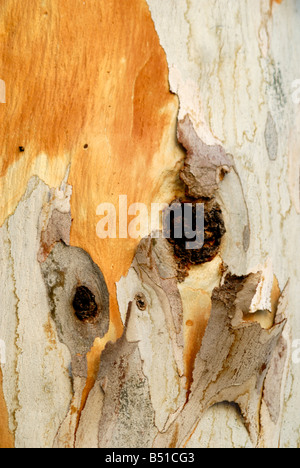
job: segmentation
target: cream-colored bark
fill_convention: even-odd
[[[299,122],[300,106],[293,97],[293,84],[300,76],[299,22],[300,18],[300,5],[298,1],[284,1],[279,5],[267,0],[231,1],[223,0],[210,2],[185,0],[173,1],[148,0],[160,41],[166,53],[169,66],[171,89],[178,94],[180,101],[180,116],[190,115],[202,139],[208,142],[220,141],[233,158],[236,170],[226,177],[221,187],[219,196],[226,223],[227,233],[222,257],[234,274],[246,274],[258,265],[270,259],[281,288],[290,280],[289,304],[290,344],[300,335],[299,308],[299,231],[300,227],[299,202],[300,127]],[[209,411],[191,439],[190,444],[211,447],[224,444],[228,446],[245,446],[245,433],[232,408],[220,406]],[[286,387],[283,420],[280,435],[280,446],[285,447],[299,447],[299,411],[300,367],[290,359],[288,380]]]
[[[0,8],[0,31],[3,38],[3,78],[6,83],[6,104],[0,103],[3,137],[0,180],[3,201],[0,216],[0,338],[5,343],[6,361],[1,360],[2,384],[0,391],[0,446],[33,447],[136,447],[140,446],[233,447],[298,447],[300,443],[300,366],[292,359],[293,345],[300,337],[298,306],[300,302],[300,192],[300,106],[295,98],[295,80],[300,79],[300,1],[284,0],[280,4],[267,0],[130,0],[127,10],[122,1],[61,3],[57,0],[31,3],[24,18],[19,1],[5,0]],[[178,259],[179,247],[162,240],[98,240],[96,205],[102,202],[116,203],[120,194],[128,195],[129,202],[169,202],[187,194],[194,200],[204,197],[211,225],[218,231],[204,246],[208,258],[190,262]],[[74,292],[84,285],[103,314],[79,323],[73,315]],[[20,34],[14,34],[13,22],[19,20]],[[44,52],[35,56],[36,40]],[[19,65],[13,82],[13,64]],[[111,321],[108,325],[108,292]],[[36,101],[41,91],[44,101]]]

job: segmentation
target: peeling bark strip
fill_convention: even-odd
[[[260,429],[260,410],[265,378],[269,369],[271,359],[286,322],[282,315],[282,310],[278,313],[270,330],[262,329],[259,323],[247,323],[236,304],[238,294],[243,293],[248,277],[240,278],[228,275],[223,286],[214,290],[212,298],[212,312],[200,351],[197,357],[193,376],[194,380],[189,401],[173,424],[166,433],[159,435],[155,442],[155,447],[167,447],[174,441],[174,434],[176,434],[176,447],[183,447],[204,413],[211,406],[222,401],[236,402],[239,406],[243,415],[254,445],[258,444]],[[248,303],[254,298],[251,292]],[[235,320],[236,325],[232,326]]]
[[[185,406],[175,393],[171,396],[166,386],[169,381],[165,368],[159,361],[162,354],[169,370],[176,362],[177,355],[177,366],[182,359],[183,348],[173,347],[174,356],[167,353],[166,330],[174,337],[174,322],[170,321],[171,315],[165,323],[159,323],[159,316],[168,310],[166,299],[172,298],[170,286],[175,276],[174,262],[167,247],[168,243],[164,240],[154,241],[150,239],[141,242],[131,269],[128,274],[118,285],[118,298],[124,321],[129,303],[131,315],[127,315],[127,323],[123,338],[110,349],[115,351],[126,342],[136,343],[130,354],[123,355],[119,380],[116,381],[114,365],[105,363],[114,361],[103,353],[100,374],[104,377],[107,403],[100,421],[100,446],[111,447],[118,443],[114,435],[119,424],[118,417],[122,400],[117,402],[117,396],[110,398],[107,383],[113,378],[113,394],[120,396],[127,375],[124,369],[128,369],[138,347],[143,363],[142,367],[144,376],[148,379],[147,387],[155,416],[155,426],[159,432],[154,442],[155,447],[180,447],[184,446],[206,410],[215,404],[225,401],[238,403],[254,445],[260,444],[261,405],[263,400],[265,413],[262,421],[266,421],[266,413],[276,425],[281,411],[280,395],[282,380],[282,370],[285,366],[287,355],[283,350],[286,345],[282,334],[286,321],[285,316],[286,302],[283,296],[280,301],[270,297],[272,311],[252,310],[254,299],[262,287],[263,273],[251,274],[245,277],[227,275],[223,286],[215,289],[212,296],[212,310],[201,346],[196,358],[193,374],[193,382]],[[158,291],[155,286],[164,287],[166,294],[165,300],[161,291],[158,302],[164,305],[163,312],[156,313],[155,295]],[[165,423],[161,425],[158,414],[162,412],[162,403],[166,398],[168,409],[173,403],[173,411],[165,414]],[[171,311],[180,311],[180,298],[174,294]],[[156,402],[159,388],[163,390],[161,403]],[[154,428],[152,419],[147,430],[142,424],[141,429],[149,432]],[[177,326],[177,332],[183,329],[182,319]],[[271,380],[276,390],[272,396],[270,384]],[[122,432],[122,438],[128,439],[127,433]],[[128,431],[132,430],[132,426],[128,425]],[[154,374],[159,367],[161,372]],[[122,429],[126,431],[126,427],[122,424]],[[142,418],[143,424],[147,418]]]
[[[187,155],[184,168],[181,173],[181,177],[183,181],[187,186],[187,191],[188,195],[194,198],[212,198],[218,188],[218,184],[223,179],[225,174],[229,172],[232,166],[231,160],[222,147],[217,145],[213,146],[206,145],[197,135],[190,117],[187,114],[184,120],[178,122],[178,139],[187,151]]]
[[[155,425],[155,413],[152,405],[149,382],[143,371],[143,364],[140,353],[138,343],[129,342],[126,336],[127,329],[130,322],[133,304],[130,302],[127,318],[127,324],[122,338],[114,344],[109,344],[102,355],[102,364],[98,379],[105,396],[103,406],[102,415],[99,426],[99,448],[151,448],[154,439],[158,431]]]
[[[181,299],[178,289],[176,264],[174,260],[172,248],[166,239],[154,239],[148,238],[141,241],[132,265],[126,277],[122,278],[117,286],[118,301],[123,321],[125,323],[129,304],[132,303],[130,319],[126,331],[126,339],[131,343],[137,343],[143,364],[143,373],[148,378],[150,395],[155,415],[155,425],[158,430],[162,430],[169,425],[169,421],[179,408],[183,407],[186,400],[186,379],[184,375],[184,358],[183,315]],[[140,297],[143,297],[143,307],[141,307]]]

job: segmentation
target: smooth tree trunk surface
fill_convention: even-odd
[[[2,0],[0,7],[0,190],[1,196],[0,231],[0,447],[5,448],[222,448],[295,448],[300,446],[300,322],[298,308],[300,301],[300,0],[149,0],[27,1]],[[170,236],[163,236],[164,228],[157,203],[170,215]],[[194,235],[193,239],[180,215],[189,212]],[[203,240],[197,230],[203,212]],[[175,235],[182,227],[183,237]]]

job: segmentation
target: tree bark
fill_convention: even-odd
[[[300,77],[300,4],[298,0],[214,0],[146,0],[32,1],[3,0],[0,8],[1,58],[0,64],[1,160],[0,185],[2,199],[0,217],[0,341],[0,447],[33,448],[252,447],[271,448],[299,447],[300,433],[299,409],[300,374],[296,356],[300,327],[297,311],[299,301],[300,160],[299,156],[300,114],[297,81]],[[162,222],[151,215],[154,203],[195,214],[200,203],[204,209],[204,234],[202,247],[187,249],[188,237],[176,238],[176,212],[169,239],[161,238]],[[103,234],[103,225],[110,231],[111,238]]]

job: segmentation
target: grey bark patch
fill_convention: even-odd
[[[278,135],[275,123],[273,118],[270,112],[268,112],[268,114],[265,131],[265,140],[269,158],[271,161],[275,161],[277,159],[278,153]]]
[[[250,244],[250,229],[249,225],[247,225],[244,227],[243,236],[243,244],[244,252],[247,252],[249,250]]]
[[[287,344],[284,338],[280,337],[278,344],[271,363],[269,371],[266,378],[264,389],[264,400],[268,408],[270,415],[271,419],[276,425],[280,417],[281,405],[281,389],[284,370],[288,354]]]
[[[98,380],[105,395],[99,430],[99,448],[151,448],[153,440],[158,432],[155,426],[155,416],[151,401],[148,380],[143,373],[143,365],[137,343],[129,343],[126,338],[126,327],[123,335],[115,344],[109,343],[101,356],[101,365]],[[127,319],[127,324],[130,319],[130,310]]]
[[[219,183],[227,173],[231,170],[232,164],[230,157],[220,145],[206,145],[197,135],[190,117],[187,114],[184,119],[178,123],[178,139],[187,151],[185,164],[180,176],[183,181],[187,186],[187,191],[189,196],[195,198],[212,198],[218,188]]]
[[[279,67],[279,64],[272,63],[271,66],[270,71],[271,73],[269,79],[270,80],[269,84],[271,88],[270,90],[277,102],[279,106],[279,107],[283,109],[287,103],[287,98],[286,94],[284,90],[283,78],[281,70]]]
[[[70,233],[72,220],[71,213],[63,213],[57,210],[53,210],[51,218],[49,222],[46,230],[41,232],[41,244],[40,249],[38,255],[38,261],[41,262],[45,261],[53,245],[57,242],[62,240],[65,244],[69,245],[70,241]]]
[[[64,243],[57,243],[45,262],[41,264],[41,268],[48,291],[49,299],[53,318],[55,321],[60,341],[66,345],[70,350],[73,357],[76,353],[84,354],[88,352],[97,337],[103,337],[108,330],[109,326],[109,293],[102,272],[85,251],[79,248],[66,246]],[[86,317],[89,311],[84,315],[84,319],[80,320],[78,311],[74,305],[74,299],[76,299],[75,304],[81,304],[78,298],[78,294],[83,288],[91,293],[87,296],[93,298],[93,317]],[[98,311],[95,314],[95,303]],[[82,302],[84,307],[86,296]]]

